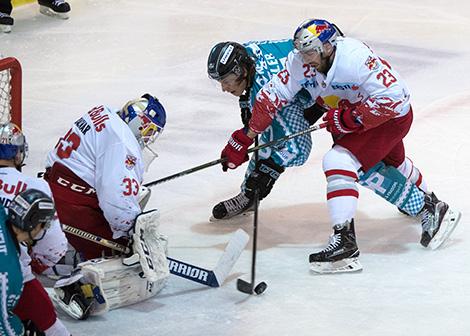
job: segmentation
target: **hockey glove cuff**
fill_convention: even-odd
[[[248,147],[255,141],[247,136],[246,132],[244,128],[234,131],[233,133],[224,149],[221,154],[221,158],[226,158],[227,160],[222,163],[222,168],[224,172],[230,169],[234,169],[236,168],[248,160],[248,153],[247,155]]]

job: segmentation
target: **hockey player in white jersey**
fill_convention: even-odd
[[[53,305],[43,288],[32,272],[37,274],[46,273],[53,273],[52,269],[66,253],[67,247],[67,241],[58,220],[55,216],[50,222],[50,226],[46,232],[29,247],[30,251],[28,255],[28,246],[20,245],[20,257],[24,288],[19,303],[15,309],[16,314],[23,320],[28,320],[30,326],[34,325],[39,330],[50,334],[56,331],[58,335],[70,335],[57,317]],[[32,189],[39,191],[31,196],[36,196],[40,192],[50,198],[52,194],[47,183],[42,179],[28,176],[20,171],[27,153],[28,146],[25,137],[18,126],[12,123],[0,124],[0,201],[6,209],[17,195]]]
[[[401,78],[386,61],[379,57],[367,46],[359,41],[342,36],[334,25],[324,20],[310,19],[302,23],[297,29],[294,36],[295,50],[289,54],[285,70],[281,72],[262,88],[257,96],[248,130],[239,142],[232,140],[225,148],[227,161],[235,167],[239,165],[254,137],[269,126],[273,117],[303,88],[307,89],[313,97],[320,97],[329,110],[324,118],[328,131],[333,134],[334,146],[323,158],[323,168],[327,181],[327,203],[334,232],[327,247],[320,252],[311,254],[309,259],[313,270],[320,273],[356,271],[362,269],[358,259],[359,254],[354,229],[354,217],[357,205],[358,193],[356,181],[372,190],[411,215],[420,217],[422,225],[421,245],[436,249],[445,241],[460,220],[460,213],[451,209],[446,203],[437,199],[434,193],[429,193],[420,172],[405,155],[402,138],[407,134],[412,122],[412,114],[409,91]]]
[[[47,156],[45,177],[49,184],[53,193],[59,218],[63,224],[124,245],[128,246],[132,236],[134,251],[140,252],[138,240],[151,237],[142,237],[142,224],[154,227],[150,232],[155,234],[158,223],[156,210],[143,213],[143,205],[150,195],[149,189],[142,186],[144,167],[143,151],[148,151],[151,158],[156,155],[153,148],[156,138],[162,133],[166,120],[165,109],[156,97],[146,94],[141,97],[129,102],[120,110],[115,110],[105,106],[95,107],[78,119]],[[163,238],[159,236],[150,238],[147,243],[151,247],[154,243],[156,252],[154,262],[156,267],[159,260],[162,268],[161,278],[151,276],[150,284],[139,276],[139,270],[123,267],[120,258],[117,262],[97,258],[116,255],[115,251],[91,241],[66,233],[69,242],[84,260],[96,259],[82,267],[80,274],[75,278],[75,274],[58,289],[58,296],[61,301],[56,300],[66,312],[78,319],[85,319],[90,312],[87,307],[75,305],[73,301],[75,294],[83,292],[82,280],[76,285],[81,276],[103,287],[109,279],[107,271],[117,265],[118,276],[126,280],[111,283],[121,283],[123,288],[111,288],[113,297],[108,296],[106,304],[99,302],[91,309],[91,313],[99,313],[144,299],[154,295],[161,289],[168,274]],[[128,294],[129,288],[142,292]],[[145,274],[145,258],[140,259]],[[130,279],[136,281],[125,286],[125,282]],[[93,274],[86,273],[90,268]],[[105,274],[104,279],[100,275]]]

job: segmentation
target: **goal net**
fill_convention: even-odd
[[[0,54],[0,125],[10,121],[16,124],[21,128],[21,66],[18,60],[12,57],[3,58]]]

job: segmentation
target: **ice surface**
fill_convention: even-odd
[[[414,124],[406,140],[407,152],[438,196],[463,212],[463,218],[449,242],[438,251],[425,250],[419,244],[420,226],[362,187],[356,223],[363,273],[317,276],[309,273],[308,254],[326,244],[330,231],[325,200],[325,185],[320,159],[330,146],[329,135],[322,131],[314,133],[315,147],[307,165],[286,171],[260,209],[257,279],[268,283],[269,287],[261,297],[249,297],[235,289],[236,277],[250,278],[251,248],[246,249],[222,288],[212,289],[173,276],[160,295],[146,302],[83,321],[75,321],[60,315],[74,335],[362,335],[401,336],[470,335],[470,252],[468,211],[470,183],[470,79],[470,4],[466,1],[351,1],[317,2],[309,0],[283,1],[241,0],[169,1],[147,0],[72,0],[71,18],[66,22],[39,15],[37,3],[14,9],[15,25],[11,34],[0,35],[0,53],[19,58],[23,67],[23,125],[30,144],[30,156],[24,172],[33,174],[42,169],[45,156],[76,118],[95,105],[106,104],[117,107],[147,91],[158,96],[168,111],[167,127],[159,142],[159,158],[144,178],[151,181],[218,158],[220,152],[230,133],[240,125],[237,99],[218,90],[206,77],[206,59],[212,45],[223,40],[242,41],[290,37],[299,22],[313,15],[337,22],[345,34],[362,39],[390,61],[406,80],[413,94]],[[208,219],[213,205],[236,194],[245,168],[224,174],[218,166],[154,187],[149,206],[161,209],[161,230],[170,236],[170,256],[208,268],[214,267],[231,233],[240,227],[252,234],[252,216],[225,223],[210,223]]]

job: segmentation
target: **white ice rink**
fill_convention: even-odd
[[[420,224],[400,214],[397,209],[361,187],[356,227],[364,270],[357,274],[318,276],[309,272],[308,255],[326,244],[330,230],[325,199],[325,182],[321,167],[321,158],[331,145],[329,134],[321,130],[313,134],[315,145],[309,160],[303,167],[288,169],[281,177],[270,196],[260,206],[257,277],[270,285],[262,296],[250,297],[235,289],[236,278],[250,278],[251,248],[247,247],[222,288],[213,289],[172,276],[163,292],[151,300],[83,321],[76,321],[61,315],[73,335],[170,335],[230,335],[441,336],[470,336],[470,243],[469,239],[470,145],[470,3],[464,0],[388,1],[238,0],[172,0],[71,0],[71,18],[65,22],[39,15],[37,3],[14,9],[15,24],[12,33],[0,35],[0,53],[20,59],[23,67],[23,127],[29,141],[30,153],[25,172],[33,174],[42,169],[46,154],[77,118],[93,106],[105,104],[118,108],[127,101],[147,92],[157,95],[166,107],[168,118],[165,131],[159,141],[159,157],[145,177],[148,182],[218,158],[220,152],[232,131],[240,126],[238,99],[220,91],[206,77],[206,60],[212,45],[223,40],[243,41],[291,37],[295,28],[303,19],[316,16],[335,22],[345,34],[365,41],[399,71],[411,89],[415,118],[413,127],[406,139],[407,152],[438,196],[463,213],[463,217],[450,240],[438,251],[426,250],[419,245]],[[170,256],[207,268],[214,266],[232,232],[241,227],[251,234],[252,216],[220,224],[208,221],[213,204],[236,194],[246,166],[226,174],[216,166],[154,187],[149,206],[161,209],[161,230],[169,236]]]

